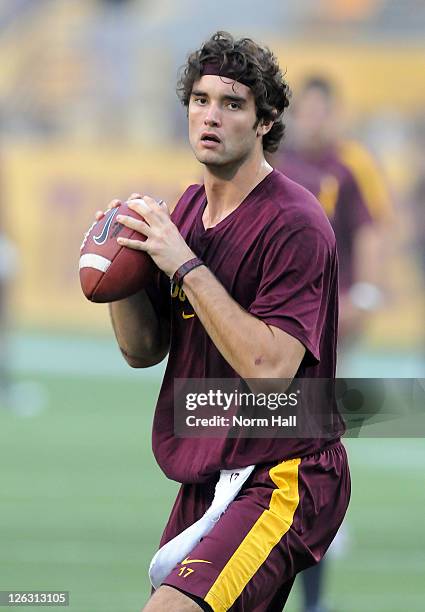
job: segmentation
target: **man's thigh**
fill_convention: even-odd
[[[153,595],[145,607],[143,608],[142,612],[164,612],[164,610],[171,612],[199,612],[203,610],[212,610],[199,598],[185,594],[174,588],[165,585],[160,587]],[[199,599],[199,603],[195,602]]]

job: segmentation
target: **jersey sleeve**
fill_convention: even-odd
[[[155,273],[153,281],[146,289],[146,292],[157,314],[160,318],[170,319],[171,313],[170,281],[162,271],[158,269]]]
[[[352,174],[353,178],[357,185],[360,200],[370,216],[371,220],[376,222],[389,220],[392,216],[392,206],[390,193],[383,173],[375,160],[372,156],[363,146],[356,142],[349,141],[342,143],[339,151],[341,160]]]
[[[325,237],[315,228],[309,227],[296,230],[286,239],[276,237],[267,250],[264,260],[261,281],[254,301],[248,311],[266,323],[277,327],[299,340],[305,347],[315,363],[320,362],[320,341],[329,306],[337,309],[337,261],[335,244]]]

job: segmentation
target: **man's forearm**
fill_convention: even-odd
[[[126,299],[109,304],[110,316],[118,344],[127,362],[133,367],[148,367],[157,363],[163,359],[168,352],[169,340],[169,326],[167,322],[159,318],[146,292],[142,291]]]
[[[206,267],[202,266],[193,270],[183,278],[183,288],[201,323],[219,351],[236,372],[243,378],[292,378],[298,368],[297,362],[300,354],[300,361],[304,350],[299,343],[288,336],[288,343],[285,347],[287,354],[281,355],[282,344],[277,343],[273,329],[263,322],[243,309],[228,293],[222,285]]]

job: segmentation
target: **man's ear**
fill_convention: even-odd
[[[274,121],[272,120],[261,120],[260,124],[258,126],[260,130],[259,135],[263,136],[267,134],[271,129],[273,127]]]
[[[259,122],[257,130],[257,135],[262,136],[266,135],[272,128],[275,121],[278,115],[277,109],[273,109],[273,118],[271,119],[266,119],[262,118]]]

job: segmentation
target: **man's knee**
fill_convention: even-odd
[[[143,612],[164,612],[164,610],[169,610],[175,612],[202,612],[202,608],[197,603],[175,588],[164,585],[157,589],[142,611]]]

